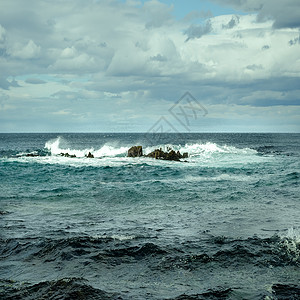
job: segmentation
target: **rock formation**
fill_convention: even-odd
[[[168,147],[166,152],[161,149],[156,149],[147,155],[145,155],[145,157],[149,157],[157,159],[166,160],[180,161],[180,159],[184,158],[188,158],[188,153],[186,153],[186,152],[182,154],[178,151],[176,152],[170,148]],[[138,157],[143,156],[142,146],[132,146],[128,151],[128,157]]]
[[[170,151],[165,152],[160,148],[161,149],[156,149],[147,155],[145,156],[150,157],[157,159],[168,160],[180,161],[180,159],[189,157],[188,156],[188,153],[183,153],[182,155],[179,151],[175,152],[174,150],[167,149]]]
[[[135,146],[131,147],[128,151],[128,157],[138,157],[143,156],[142,146]]]
[[[71,155],[68,153],[62,153],[59,155],[72,158],[75,158],[77,156],[75,154]]]
[[[92,155],[90,151],[87,155],[84,155],[88,158],[94,158],[94,157],[93,153]]]
[[[35,157],[40,156],[38,154],[34,153],[29,153],[25,155],[27,156],[25,157]]]

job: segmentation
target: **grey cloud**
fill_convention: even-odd
[[[82,100],[83,98],[81,94],[82,93],[76,92],[65,91],[61,90],[51,95],[51,97],[56,98],[63,101],[67,100],[69,101],[73,101]]]
[[[167,61],[167,58],[160,54],[158,54],[155,56],[150,57],[150,60],[155,61],[164,62],[162,61]]]
[[[185,31],[185,35],[189,36],[188,37],[186,40],[186,42],[190,40],[190,39],[201,38],[202,36],[207,34],[211,32],[212,30],[212,25],[210,20],[209,20],[204,24],[206,25],[192,25]]]
[[[20,87],[20,86],[16,80],[14,78],[12,81],[8,81],[6,78],[2,77],[0,77],[0,88],[5,90],[9,90],[10,87]]]
[[[299,36],[289,41],[289,45],[292,46],[298,44],[300,44],[300,34],[299,32]]]
[[[231,20],[225,25],[222,25],[222,28],[227,29],[231,29],[238,25],[239,23],[239,17],[237,16],[233,16]]]
[[[277,29],[284,28],[300,28],[300,0],[288,0],[284,1],[280,0],[211,0],[218,3],[221,5],[228,5],[233,7],[238,10],[241,10],[247,12],[258,12],[257,21],[262,22],[270,19],[274,20],[273,27]]]
[[[20,86],[16,80],[14,79],[10,82],[10,86],[13,87],[20,87]]]
[[[24,81],[27,83],[32,84],[44,84],[47,83],[43,80],[36,78],[28,78]]]
[[[220,4],[221,5],[227,5],[232,6],[237,9],[249,12],[258,11],[259,11],[262,9],[264,1],[265,3],[266,1],[264,0],[212,0],[212,1]],[[275,1],[277,0],[273,0]]]
[[[0,77],[0,88],[6,90],[8,90],[10,85],[11,84],[7,81],[8,80],[2,77]]]
[[[254,71],[256,70],[260,70],[263,69],[262,65],[258,65],[254,64],[252,65],[248,65],[246,68],[246,69]]]
[[[204,18],[204,19],[207,18],[213,17],[213,15],[211,11],[210,10],[206,11],[198,11],[194,10],[196,11],[192,11],[185,16],[183,20],[186,22],[187,22],[191,21],[195,19]]]
[[[149,21],[146,22],[145,28],[148,29],[156,28],[161,27],[166,24],[171,24],[173,21],[173,17],[171,13],[172,8],[168,6],[157,1],[147,1],[149,2],[145,2],[143,9],[144,9],[144,12],[147,17]]]

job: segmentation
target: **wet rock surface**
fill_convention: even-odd
[[[86,155],[84,155],[88,158],[94,158],[94,155],[90,152]]]
[[[74,158],[77,156],[74,154],[65,153],[61,153],[60,155],[65,157]]]
[[[161,149],[156,149],[147,155],[145,156],[157,159],[167,160],[180,161],[180,159],[184,158],[188,158],[188,153],[183,153],[182,155],[179,151],[175,152],[174,150],[164,151],[160,148]]]
[[[180,159],[188,158],[188,153],[186,152],[182,154],[178,151],[177,152],[171,149],[172,148],[167,148],[167,151],[163,151],[160,147],[160,149],[156,149],[150,153],[146,155],[143,155],[143,153],[142,146],[132,146],[128,151],[128,157],[139,157],[143,156],[158,159],[165,160],[180,161]]]
[[[128,157],[138,157],[143,156],[143,153],[142,146],[132,146],[128,151]]]

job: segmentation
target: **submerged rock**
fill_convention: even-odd
[[[131,147],[128,151],[128,157],[138,157],[143,156],[142,146],[135,146]]]

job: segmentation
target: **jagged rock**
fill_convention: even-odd
[[[160,147],[160,149],[156,149],[147,155],[145,156],[157,159],[169,160],[178,161],[182,158],[186,158],[188,157],[188,153],[184,153],[183,156],[179,151],[175,152],[175,151],[168,148],[168,152],[164,152]]]
[[[93,153],[92,155],[90,151],[87,155],[84,155],[88,158],[94,158],[94,157]]]
[[[184,152],[182,155],[182,158],[188,158],[188,152]]]
[[[153,158],[157,159],[168,160],[178,161],[183,158],[188,158],[188,153],[186,152],[182,154],[178,151],[176,152],[169,147],[167,147],[167,151],[166,152],[161,149],[156,149],[147,155],[144,156]],[[142,146],[132,146],[128,151],[128,157],[138,157],[143,156]]]
[[[138,157],[143,156],[142,146],[135,146],[131,147],[128,151],[128,157]]]
[[[77,156],[75,154],[71,155],[68,153],[62,153],[59,155],[71,158],[75,158]]]

